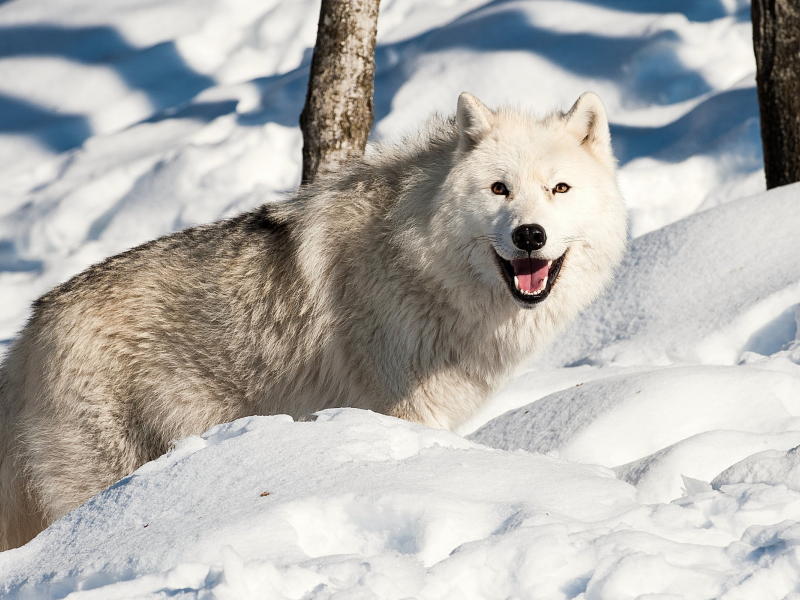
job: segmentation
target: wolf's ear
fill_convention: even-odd
[[[564,116],[565,128],[573,135],[600,160],[609,167],[613,167],[614,161],[609,126],[605,109],[603,103],[597,95],[591,92],[586,92],[580,96],[573,106]]]
[[[459,136],[459,149],[466,151],[476,145],[491,129],[493,118],[491,111],[479,100],[468,92],[463,92],[458,99],[456,118]]]

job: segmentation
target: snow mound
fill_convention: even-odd
[[[787,374],[748,367],[698,366],[662,369],[595,380],[556,393],[494,419],[470,436],[471,441],[507,450],[522,449],[534,452],[551,453],[565,459],[614,467],[619,477],[638,487],[638,500],[644,502],[667,502],[680,496],[683,475],[708,481],[722,470],[752,453],[768,448],[789,448],[800,443],[800,380]]]
[[[613,285],[606,295],[588,309],[543,357],[543,364],[558,366],[583,364],[598,365],[629,365],[686,363],[735,364],[747,353],[769,356],[791,346],[798,336],[796,313],[800,303],[800,262],[798,258],[797,232],[800,227],[800,182],[704,211],[634,240]]]
[[[123,600],[171,597],[218,599],[369,597],[395,599],[599,598],[632,599],[648,594],[686,598],[782,598],[800,583],[796,562],[799,544],[800,493],[785,486],[726,486],[716,491],[708,488],[670,504],[647,506],[634,501],[635,489],[605,469],[546,456],[489,449],[450,434],[360,410],[340,409],[319,412],[316,422],[294,422],[285,416],[245,418],[181,442],[171,453],[141,468],[53,525],[26,546],[0,554],[0,594],[11,599]]]
[[[252,417],[216,427],[201,437],[186,438],[171,453],[147,464],[56,523],[25,547],[0,554],[0,589],[13,596],[24,589],[26,597],[51,597],[55,591],[90,586],[99,572],[106,586],[138,575],[161,572],[174,579],[181,575],[210,587],[233,585],[244,561],[271,561],[282,569],[303,564],[297,596],[284,590],[290,597],[300,597],[329,579],[317,572],[341,562],[326,584],[335,589],[338,568],[346,573],[366,561],[380,574],[373,583],[380,589],[390,587],[393,569],[413,571],[411,582],[397,582],[407,596],[420,590],[413,587],[428,567],[448,561],[455,549],[533,524],[566,528],[567,524],[609,518],[634,508],[632,487],[615,479],[610,470],[524,453],[502,453],[471,443],[456,435],[354,408],[322,411],[315,422],[294,422],[288,417]],[[208,579],[208,571],[190,566],[200,563],[223,566],[222,572]],[[246,583],[257,591],[261,576]],[[395,592],[383,597],[403,597]]]
[[[614,466],[626,463],[693,435],[715,429],[734,429],[757,433],[784,430],[800,415],[800,380],[785,374],[752,368],[715,366],[660,369],[642,373],[604,378],[558,392],[495,419],[468,437],[472,441],[511,451],[519,448],[542,453],[556,451],[564,458]]]
[[[711,481],[711,486],[715,489],[719,489],[723,486],[738,484],[755,484],[782,485],[791,490],[800,491],[800,447],[794,447],[787,451],[782,451],[773,449],[753,454],[726,469]]]
[[[733,463],[767,448],[778,449],[788,449],[800,443],[800,431],[794,430],[782,432],[755,433],[743,431],[711,430],[687,438],[640,459],[614,468],[618,477],[637,487],[637,501],[645,503],[668,502],[681,496],[709,490],[713,488],[708,482]]]

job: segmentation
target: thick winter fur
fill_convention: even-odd
[[[299,419],[326,407],[351,406],[373,410],[436,427],[453,428],[474,413],[521,362],[539,350],[604,288],[626,244],[626,214],[617,186],[605,111],[597,96],[585,93],[568,113],[537,119],[514,109],[491,111],[469,94],[461,95],[455,120],[433,119],[422,133],[396,146],[381,146],[342,171],[299,190],[289,202],[266,205],[236,218],[176,233],[107,259],[52,290],[35,303],[31,319],[10,350],[0,374],[0,550],[18,545],[116,480],[167,451],[171,441],[246,415],[287,413]],[[547,229],[547,244],[533,255],[550,260],[567,253],[550,295],[537,305],[525,305],[515,298],[496,258],[513,259],[528,255],[513,246],[511,235],[516,226],[533,222]],[[491,192],[495,181],[507,185],[507,197]],[[565,194],[553,191],[561,181],[572,187]]]

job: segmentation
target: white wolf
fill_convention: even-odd
[[[119,478],[166,451],[171,441],[245,415],[287,413],[299,419],[323,408],[341,406],[366,408],[435,427],[452,428],[473,414],[521,362],[540,349],[603,289],[624,252],[627,236],[626,212],[617,185],[606,113],[597,95],[583,94],[568,113],[555,113],[541,119],[510,109],[490,110],[466,92],[460,96],[455,119],[433,118],[423,132],[397,146],[381,146],[344,169],[299,189],[292,201],[267,205],[229,220],[176,233],[107,259],[52,290],[34,304],[32,317],[9,352],[0,376],[0,550],[18,545]]]

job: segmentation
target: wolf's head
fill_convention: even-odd
[[[449,242],[454,253],[448,258],[468,268],[471,278],[494,292],[494,296],[523,309],[536,307],[553,295],[580,309],[599,294],[623,254],[627,237],[626,211],[617,186],[607,118],[602,102],[594,93],[584,93],[567,113],[555,113],[540,119],[512,109],[490,110],[473,96],[465,92],[459,97],[456,119],[458,138],[453,165],[443,190],[439,214],[447,222],[444,237],[455,233],[464,243]],[[455,255],[460,247],[462,256]]]

